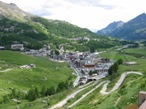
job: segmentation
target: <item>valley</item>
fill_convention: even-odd
[[[121,21],[114,21],[104,28],[96,32],[96,33],[86,28],[75,25],[65,20],[58,20],[57,18],[51,19],[46,18],[46,16],[37,16],[24,11],[13,3],[5,3],[0,0],[0,109],[140,109],[146,102],[146,66],[146,31],[146,14],[144,13],[138,15],[132,19],[126,22]],[[46,4],[42,6],[46,8],[42,14],[49,13],[51,17],[55,14],[49,12],[52,8],[52,4],[61,7],[54,9],[60,11],[64,5],[62,2],[54,1],[45,2]],[[60,15],[64,12],[68,12],[72,10],[71,6],[77,6],[72,4],[74,3],[89,7],[90,8],[94,5],[86,1],[82,4],[83,0],[78,3],[69,0],[65,0],[67,8],[67,11],[63,11],[58,15]],[[95,4],[99,7],[109,11],[109,7],[99,4]],[[83,19],[80,19],[80,23],[86,19],[88,23],[92,20],[87,19],[91,15],[87,16]],[[74,18],[70,18],[72,13],[68,13],[69,18],[73,20],[77,19],[78,15]],[[97,20],[97,24],[102,22]],[[106,17],[103,21],[110,18]],[[115,7],[110,9],[112,11]],[[49,10],[45,10],[49,8]]]
[[[100,109],[104,109],[105,107],[104,103],[105,104],[109,102],[108,100],[113,103],[116,98],[117,98],[118,102],[122,101],[123,102],[124,97],[128,96],[127,100],[130,104],[124,103],[119,105],[117,102],[114,106],[111,103],[111,107],[108,103],[108,109],[109,107],[113,108],[126,106],[124,107],[129,107],[132,102],[133,106],[138,104],[138,95],[137,97],[139,91],[144,90],[145,81],[144,77],[145,73],[145,61],[143,61],[145,54],[144,49],[145,51],[145,47],[142,47],[138,48],[134,48],[120,49],[120,52],[115,49],[109,52],[109,51],[99,54],[97,54],[97,56],[104,57],[114,60],[121,58],[122,58],[124,62],[128,62],[133,61],[139,63],[136,65],[131,65],[127,66],[123,64],[119,66],[118,72],[113,75],[108,76],[102,79],[98,79],[97,81],[94,81],[87,83],[87,85],[81,87],[76,87],[72,89],[62,91],[54,95],[43,98],[36,99],[35,101],[31,102],[30,103],[22,100],[20,104],[13,102],[7,104],[8,107],[15,108],[16,106],[25,108],[24,107],[24,106],[28,108],[28,105],[31,104],[34,106],[30,107],[32,109],[36,107],[41,107],[47,105],[41,103],[42,100],[47,101],[49,100],[49,104],[50,104],[52,108],[50,109],[56,109],[52,107],[54,103],[54,105],[61,100],[61,101],[68,96],[67,100],[63,104],[59,106],[71,107],[74,109],[79,108],[86,108],[94,106],[94,108],[96,107],[100,107]],[[52,75],[45,76],[47,72],[46,67],[45,69],[46,64],[43,64],[46,60],[47,64],[49,61],[44,58],[38,58],[33,56],[29,56],[22,54],[18,52],[6,51],[5,50],[0,52],[1,54],[1,63],[10,64],[8,65],[12,67],[1,68],[2,70],[0,71],[1,75],[1,83],[6,85],[1,90],[1,94],[5,95],[6,91],[7,90],[9,94],[11,89],[7,89],[7,88],[14,87],[18,90],[30,89],[28,88],[33,86],[31,85],[37,86],[41,91],[41,83],[39,83],[43,80],[40,78],[44,78],[44,82],[42,82],[47,84],[49,82],[49,86],[51,85],[49,81],[50,81],[49,77]],[[115,90],[112,89],[115,85],[121,75],[124,75],[124,72],[140,72],[144,75],[143,76],[135,75],[138,73],[134,74],[128,74],[125,79],[123,78],[124,79]],[[36,64],[36,68],[33,68],[33,70],[29,69],[19,70],[18,66],[30,63]],[[32,76],[32,77],[36,75],[37,78],[37,76],[40,71],[43,73],[38,76],[41,80],[36,80],[36,78],[32,79],[28,79]],[[62,66],[62,63],[56,62],[58,63],[54,62],[53,61],[54,65]],[[33,58],[29,61],[25,61],[21,58]],[[110,91],[111,89],[113,90],[111,93],[107,94],[108,93],[101,90],[105,90]],[[11,81],[7,79],[10,72],[11,74]],[[106,83],[107,79],[108,80],[112,81],[107,86]],[[23,79],[20,78],[24,78],[24,74],[27,81],[24,83]],[[89,98],[91,100],[91,104],[85,103],[87,102]],[[15,78],[17,74],[18,79],[20,80],[15,79],[12,79],[14,75]],[[41,60],[42,62],[43,60],[42,65],[41,65],[40,61],[37,63],[36,59],[37,60]],[[75,77],[70,73],[73,76],[72,85],[74,80],[75,82]],[[16,56],[19,57],[17,60],[12,56]],[[105,101],[99,102],[102,97]],[[6,105],[6,104],[0,106],[3,109]],[[136,55],[133,51],[139,51]],[[129,90],[133,92],[130,93],[125,90]],[[135,88],[132,85],[137,84]],[[103,87],[107,87],[107,89],[102,89]],[[77,94],[72,95],[74,91]],[[38,65],[42,66],[41,67],[37,68]],[[12,72],[14,72],[19,72],[16,74]],[[32,85],[28,84],[30,80],[31,80],[30,84]],[[59,74],[53,74],[56,76]],[[133,87],[130,90],[129,87]],[[138,79],[133,79],[136,77]],[[11,54],[11,57],[8,56]],[[5,57],[9,57],[8,59]],[[49,79],[45,79],[45,77],[47,78]],[[83,104],[83,107],[82,106],[81,104]],[[27,82],[28,85],[26,85]],[[60,96],[60,98],[57,97]],[[64,66],[63,69],[64,71]],[[61,70],[60,68],[59,71]],[[70,71],[71,72],[74,70]],[[58,81],[59,77],[57,80]],[[118,95],[116,94],[119,93]],[[19,85],[19,89],[18,88]]]

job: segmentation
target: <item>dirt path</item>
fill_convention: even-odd
[[[0,71],[1,72],[7,72],[13,69],[8,69]]]

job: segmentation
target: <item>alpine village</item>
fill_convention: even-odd
[[[48,19],[37,16],[24,11],[13,3],[8,4],[0,1],[0,109],[146,109],[146,14],[142,13],[129,21],[128,22],[118,21],[113,22],[103,29],[93,32],[85,28],[82,28],[65,21]]]

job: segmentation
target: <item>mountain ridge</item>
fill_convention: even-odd
[[[96,32],[99,34],[107,35],[111,32],[115,30],[116,28],[120,28],[124,23],[123,21],[115,21],[111,23],[106,27]]]
[[[146,37],[146,14],[144,13],[143,13],[139,15],[125,23],[119,28],[115,28],[114,31],[110,31],[110,32],[105,34],[105,35],[109,35],[114,37],[117,38],[121,38],[123,39],[136,41],[139,40],[144,40]]]
[[[12,3],[8,4],[0,1],[0,8],[1,6],[0,11],[0,15],[4,17],[10,17],[8,18],[14,20],[14,19],[18,21],[21,20],[22,21],[26,21],[27,20],[27,16],[28,17],[34,16],[20,9],[16,4]]]

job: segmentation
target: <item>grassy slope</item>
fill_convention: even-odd
[[[107,57],[113,59],[123,58],[125,62],[126,61],[135,61],[139,63],[139,65],[133,66],[129,66],[121,65],[119,68],[119,70],[115,77],[117,77],[109,84],[110,88],[113,87],[113,86],[118,79],[121,74],[126,71],[134,70],[135,71],[139,71],[143,73],[144,75],[145,76],[134,75],[132,74],[128,75],[124,81],[124,82],[118,90],[108,95],[102,95],[99,93],[100,89],[98,89],[88,96],[73,108],[74,109],[112,109],[122,109],[120,108],[127,109],[131,104],[135,104],[138,105],[138,95],[139,91],[144,90],[146,90],[146,81],[145,77],[146,71],[146,66],[145,68],[146,63],[145,58],[139,58],[135,57],[131,54],[129,54],[131,55],[125,54],[130,52],[134,54],[136,52],[136,53],[141,55],[145,55],[146,54],[144,51],[145,48],[138,48],[134,49],[126,49],[124,55],[123,54],[116,51],[113,51],[108,53],[102,54],[103,57]],[[135,51],[139,51],[137,52]]]
[[[57,86],[59,82],[65,81],[71,76],[72,78],[72,69],[68,67],[68,64],[64,63],[56,63],[48,61],[47,59],[24,55],[19,53],[20,52],[4,51],[0,51],[0,67],[1,67],[0,71],[9,68],[9,66],[13,69],[7,72],[0,72],[0,90],[1,88],[0,95],[1,95],[0,99],[2,99],[2,96],[6,94],[8,91],[8,93],[10,92],[9,88],[16,88],[16,89],[21,91],[25,90],[25,91],[36,86],[39,88],[40,91],[41,87],[45,85],[46,87]],[[25,65],[27,64],[35,64],[36,66],[36,68],[32,69],[19,69],[18,66]],[[66,95],[67,92],[66,92],[61,95],[63,95],[62,97]],[[72,79],[69,81],[72,81],[73,77]],[[1,109],[4,105],[1,107],[0,107]]]

